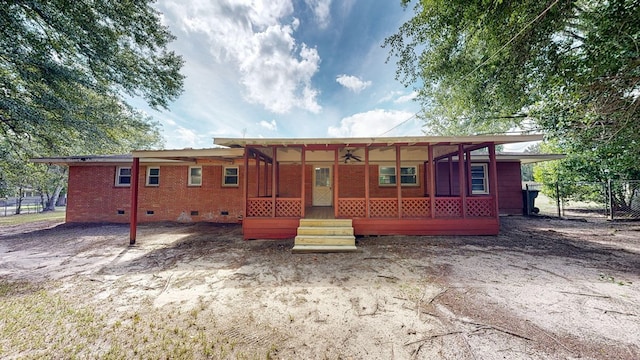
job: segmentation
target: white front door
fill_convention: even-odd
[[[331,206],[333,197],[332,188],[331,166],[314,166],[313,191],[313,200],[312,202],[313,206]]]

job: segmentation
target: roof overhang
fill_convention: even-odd
[[[207,149],[192,149],[170,150],[141,150],[132,152],[132,156],[139,158],[143,161],[150,159],[162,159],[182,161],[191,161],[195,159],[233,159],[242,158],[244,155],[244,149],[232,148],[211,148]]]
[[[563,154],[543,154],[521,153],[497,153],[496,156],[496,160],[500,162],[519,162],[522,164],[530,164],[540,162],[564,159],[567,156]],[[471,161],[489,161],[489,156],[486,154],[471,154]],[[457,161],[457,156],[453,156],[451,160]]]
[[[76,164],[93,163],[112,164],[131,163],[133,158],[129,153],[124,155],[87,155],[79,156],[57,157],[46,157],[29,159],[34,163],[57,164]]]
[[[497,145],[525,142],[538,141],[542,140],[543,136],[539,134],[532,135],[490,135],[468,136],[426,136],[404,137],[372,137],[350,138],[214,138],[214,144],[231,148],[241,148],[249,146],[281,146],[285,147],[292,146],[334,146],[338,145],[347,146],[389,146],[397,144],[409,146],[416,145],[436,145],[440,144],[447,145],[464,144],[471,145],[487,143],[493,143]]]
[[[76,165],[85,164],[128,164],[132,163],[134,157],[139,158],[141,163],[177,163],[192,162],[198,159],[235,159],[244,157],[244,149],[218,148],[212,148],[210,149],[192,149],[170,150],[145,150],[133,151],[132,154],[116,155],[94,155],[59,157],[47,157],[31,159],[31,161],[36,163]]]
[[[504,161],[520,161],[521,164],[528,164],[547,161],[558,160],[564,159],[567,156],[563,154],[537,154],[521,153],[516,154],[501,154],[497,155],[497,159]]]

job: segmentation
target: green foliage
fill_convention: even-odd
[[[640,163],[636,160],[640,150],[640,11],[640,1],[618,0],[605,2],[588,0],[542,2],[533,0],[517,1],[459,1],[423,0],[415,4],[413,18],[401,26],[398,32],[386,39],[385,45],[398,60],[397,78],[407,85],[421,83],[420,95],[427,132],[442,133],[472,133],[504,130],[516,126],[541,130],[558,145],[558,150],[569,155],[562,168],[562,178],[600,181],[608,176],[616,178],[640,178]],[[401,2],[406,8],[411,1],[405,0]]]
[[[64,178],[59,169],[28,163],[29,158],[56,155],[121,153],[136,149],[162,147],[162,140],[158,124],[126,103],[125,97],[142,97],[153,107],[165,107],[181,93],[184,78],[179,72],[184,60],[166,48],[173,37],[161,23],[159,13],[151,6],[152,0],[130,1],[95,0],[91,1],[39,0],[0,1],[0,154],[0,179],[5,193],[26,183],[44,190],[59,187]]]
[[[398,59],[397,78],[408,86],[419,80],[424,85],[418,95],[423,105],[428,132],[439,132],[450,127],[464,133],[481,132],[488,127],[498,130],[505,130],[518,123],[521,117],[517,116],[536,96],[528,89],[539,58],[543,58],[553,50],[536,44],[549,44],[557,29],[562,29],[567,20],[572,7],[560,4],[554,7],[533,26],[526,27],[528,23],[546,8],[547,2],[531,1],[512,2],[479,0],[464,1],[424,0],[417,3],[414,8],[415,16],[400,27],[398,32],[385,40],[385,44]],[[524,28],[528,29],[512,42],[511,37]],[[403,6],[408,6],[409,1],[403,1]]]
[[[78,140],[88,144],[98,141],[106,144],[132,129],[138,130],[151,125],[132,110],[123,100],[123,95],[142,96],[154,107],[163,107],[180,94],[184,77],[179,72],[183,60],[165,47],[174,38],[160,22],[159,14],[150,5],[150,1],[117,1],[98,0],[89,2],[56,0],[52,1],[24,1],[0,1],[0,88],[4,93],[0,100],[0,135],[10,141],[37,141],[47,149],[59,154],[68,153],[70,145],[76,145]]]
[[[569,201],[591,201],[603,203],[605,196],[605,189],[607,172],[603,171],[594,163],[592,159],[583,154],[569,153],[565,159],[547,162],[536,163],[533,168],[533,175],[536,182],[542,183],[542,192],[546,195],[553,199],[557,199],[558,194],[562,200]],[[541,153],[562,153],[567,151],[561,146],[556,142],[546,142],[539,145]]]

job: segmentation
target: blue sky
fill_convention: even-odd
[[[162,124],[167,149],[211,147],[213,137],[337,137],[421,135],[421,122],[411,117],[420,109],[414,98],[413,88],[406,88],[395,79],[395,58],[385,65],[389,49],[381,48],[383,41],[411,16],[410,7],[406,12],[397,0],[246,0],[159,0],[155,6],[162,14],[163,21],[177,38],[170,46],[186,60],[182,73],[186,76],[183,96],[170,105],[170,111],[154,111],[140,103],[135,104]]]

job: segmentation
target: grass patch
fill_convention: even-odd
[[[0,318],[4,319],[0,323],[0,357],[16,357],[31,359],[46,357],[65,358],[72,358],[90,353],[90,345],[98,339],[102,330],[100,325],[104,320],[90,308],[79,306],[39,286],[24,282],[11,282],[0,280]]]
[[[27,214],[13,215],[4,217],[0,217],[0,226],[18,225],[23,224],[40,221],[46,221],[55,220],[64,221],[65,217],[65,211],[63,207],[62,210],[51,211],[39,213],[31,214]]]
[[[27,282],[13,282],[0,279],[0,358],[13,358],[30,359],[51,358],[69,359],[80,358],[113,359],[207,359],[216,358],[247,359],[271,358],[277,351],[277,344],[258,344],[252,343],[240,344],[217,326],[213,313],[208,310],[197,309],[185,311],[170,307],[156,309],[142,299],[138,310],[120,311],[90,303],[78,303],[78,299],[70,299],[57,291],[61,284],[34,285]]]

